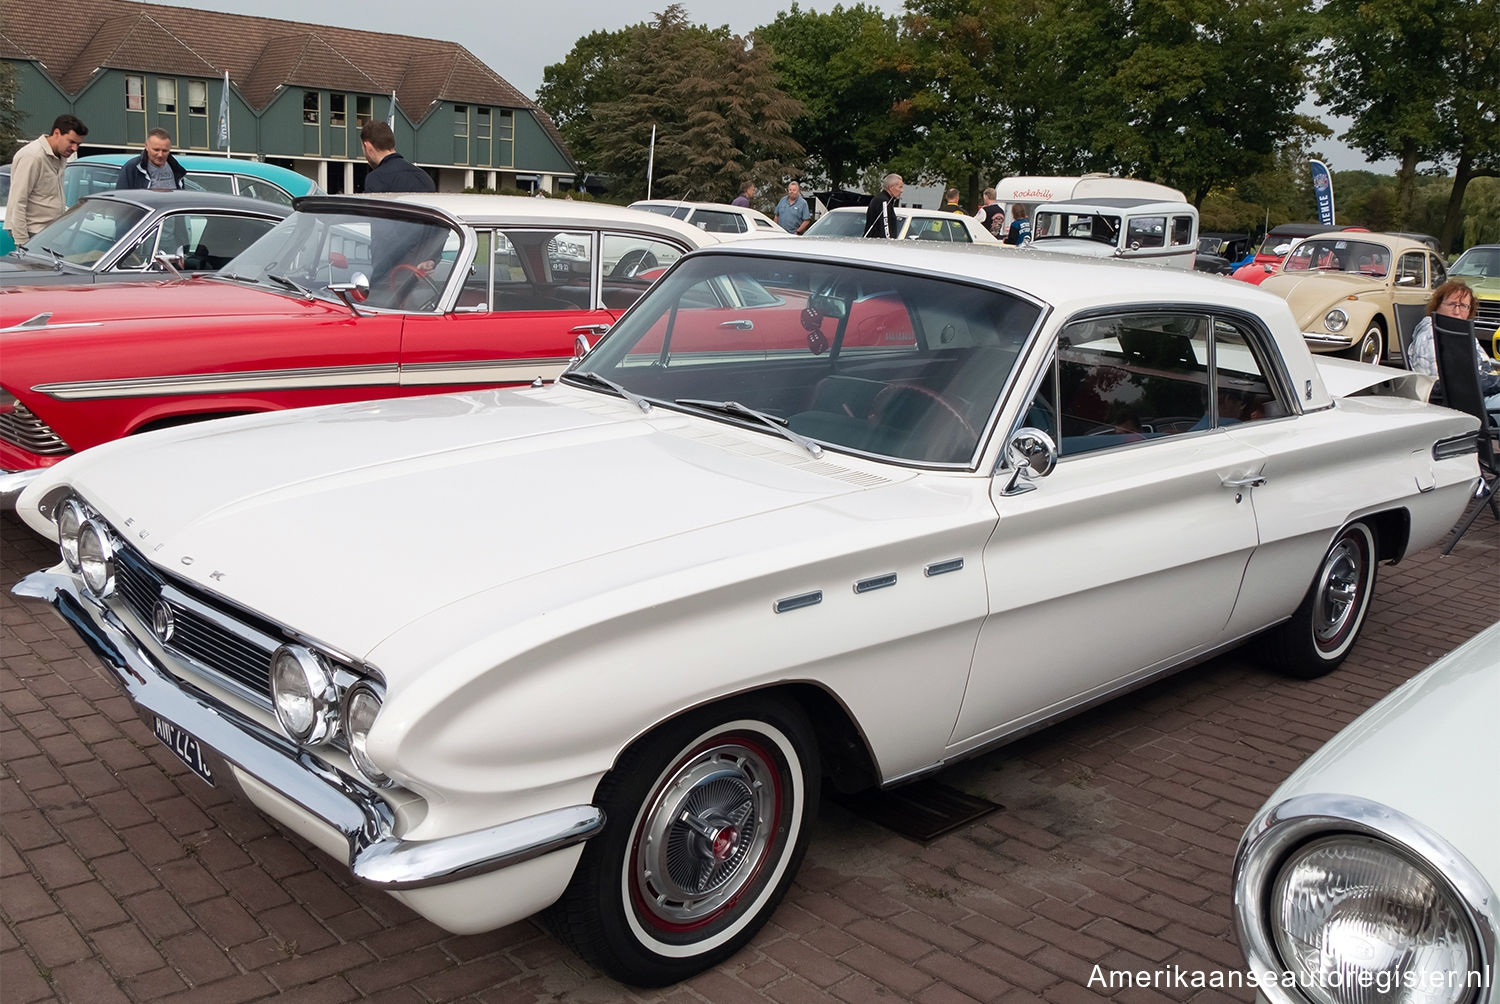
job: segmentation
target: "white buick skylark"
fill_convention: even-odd
[[[88,640],[154,732],[207,783],[230,789],[433,922],[455,932],[484,932],[546,909],[552,929],[590,961],[627,983],[657,985],[682,979],[731,955],[764,923],[793,879],[826,781],[844,790],[908,782],[1254,637],[1269,662],[1300,677],[1329,672],[1349,653],[1368,610],[1378,565],[1437,542],[1456,521],[1477,485],[1475,419],[1423,403],[1422,377],[1310,356],[1285,302],[1241,283],[1134,265],[893,242],[776,240],[725,245],[686,255],[555,386],[410,398],[228,419],[111,442],[55,466],[19,498],[23,518],[59,542],[63,561],[22,581],[16,592],[50,603]]]

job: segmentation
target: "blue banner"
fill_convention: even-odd
[[[1335,208],[1332,178],[1327,166],[1319,160],[1310,159],[1310,165],[1319,221],[1322,226],[1335,226]]]

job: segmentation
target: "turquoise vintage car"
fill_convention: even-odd
[[[187,172],[187,188],[250,197],[289,206],[294,198],[310,194],[322,194],[323,190],[312,180],[290,169],[257,161],[208,155],[176,154],[176,159]],[[77,159],[67,165],[64,174],[64,196],[69,207],[85,196],[115,189],[119,168],[139,153],[97,154]]]

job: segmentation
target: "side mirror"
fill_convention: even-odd
[[[362,272],[355,272],[347,283],[330,283],[326,289],[338,296],[356,317],[360,314],[356,304],[365,302],[368,298],[370,287],[370,283],[368,275]]]
[[[184,256],[180,250],[176,255],[159,250],[152,258],[152,263],[157,269],[169,272],[176,279],[184,278],[179,270],[184,266]]]
[[[1012,496],[1035,490],[1035,481],[1050,474],[1055,468],[1058,456],[1057,446],[1049,434],[1040,429],[1028,426],[1020,428],[1012,436],[1006,448],[1006,461],[1012,472],[1007,483],[1000,493],[1004,496]]]
[[[585,357],[591,350],[592,346],[588,339],[585,335],[580,333],[575,336],[573,351],[573,355],[569,363],[568,368],[570,369]]]

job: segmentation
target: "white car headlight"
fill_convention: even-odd
[[[386,786],[392,780],[374,764],[367,752],[367,739],[381,706],[381,699],[377,691],[366,683],[360,683],[351,688],[344,697],[342,715],[343,730],[348,744],[351,758],[359,771],[375,786]]]
[[[272,695],[277,719],[288,736],[300,744],[316,744],[331,738],[337,726],[338,695],[331,673],[311,650],[299,645],[283,645],[272,655],[270,671]]]
[[[1395,845],[1365,835],[1339,834],[1312,841],[1291,853],[1282,865],[1272,888],[1267,920],[1283,965],[1296,977],[1300,993],[1321,1004],[1364,1004],[1368,1002],[1408,1002],[1426,1004],[1458,1004],[1472,997],[1466,978],[1483,964],[1464,908],[1444,883]]]
[[[1342,331],[1348,324],[1348,316],[1342,308],[1334,308],[1325,315],[1324,322],[1325,328],[1330,332],[1336,333]]]
[[[86,587],[98,598],[103,599],[112,594],[115,582],[114,577],[115,568],[113,547],[103,527],[91,520],[84,520],[79,529],[76,548],[79,571]]]
[[[68,568],[75,572],[79,571],[79,534],[86,517],[81,504],[75,499],[68,499],[59,507],[56,518],[59,547],[62,556]]]

